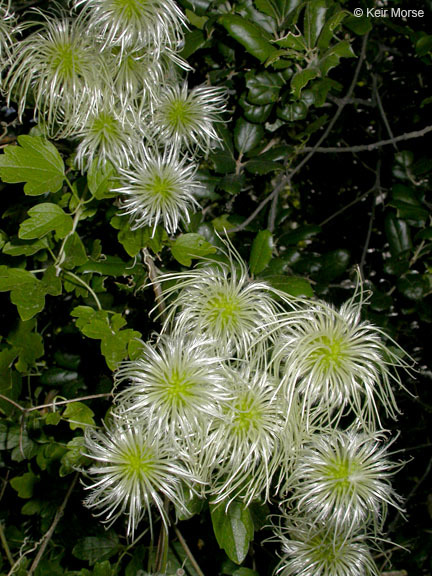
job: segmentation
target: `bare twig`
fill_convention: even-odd
[[[364,199],[371,193],[373,192],[374,188],[372,187],[349,203],[345,205],[340,209],[334,213],[318,224],[318,226],[322,227],[333,219],[340,215],[350,208],[358,203]]]
[[[374,193],[372,206],[367,233],[364,246],[363,247],[360,263],[359,265],[360,275],[364,282],[364,267],[372,233],[373,224],[375,217],[375,211],[376,201],[375,194],[380,190],[381,184],[381,160],[379,159],[377,163],[376,170],[376,177],[374,185],[372,189]]]
[[[386,114],[382,103],[378,88],[377,82],[377,78],[375,74],[372,75],[373,85],[373,91],[374,97],[377,103],[378,107],[380,113],[387,131],[390,138],[394,140],[394,135],[391,128]],[[393,145],[396,150],[398,149],[397,145],[395,141],[393,141]]]
[[[363,38],[361,51],[351,83],[345,95],[341,100],[335,113],[328,125],[325,131],[312,148],[307,149],[303,148],[299,153],[307,152],[306,157],[301,160],[298,165],[281,176],[278,183],[273,190],[258,206],[250,216],[245,219],[241,224],[227,231],[229,233],[241,231],[252,222],[255,218],[272,199],[278,196],[283,189],[311,158],[319,148],[323,142],[329,135],[347,103],[350,102],[354,89],[357,83],[361,68],[366,56],[366,51],[368,36],[368,32]]]
[[[290,180],[286,174],[281,176],[279,182],[274,189],[258,206],[241,224],[231,229],[227,230],[227,233],[232,233],[240,231],[247,227],[255,218],[262,210],[267,204],[273,200],[274,196],[276,196],[280,193]]]
[[[147,268],[148,273],[150,281],[154,291],[157,307],[159,311],[161,318],[165,319],[166,306],[163,297],[161,285],[158,279],[159,271],[154,262],[154,259],[146,248],[143,249],[144,262]]]
[[[319,148],[323,141],[327,139],[337,121],[346,105],[350,100],[359,77],[360,71],[366,56],[366,50],[367,46],[368,34],[364,35],[359,59],[350,85],[345,95],[341,100],[335,113],[328,125],[324,133],[310,150],[305,158],[291,171],[290,176],[292,178],[310,159]]]
[[[180,531],[176,525],[173,526],[176,535],[178,539],[192,565],[198,576],[204,576],[204,574],[196,560],[193,554],[188,546],[186,541],[182,535]]]
[[[432,126],[426,126],[425,128],[416,131],[405,133],[396,137],[367,144],[343,147],[321,147],[315,148],[306,147],[299,151],[299,153],[304,153],[313,150],[319,153],[354,153],[366,151],[372,151],[382,147],[402,141],[404,141],[421,137],[432,131]]]
[[[60,506],[56,514],[50,527],[43,537],[41,545],[28,572],[28,576],[32,576],[36,569],[45,551],[48,544],[51,539],[56,528],[58,523],[63,515],[65,508],[74,488],[80,473],[76,472],[61,505]]]
[[[25,413],[34,411],[46,408],[51,408],[55,409],[56,406],[69,404],[71,403],[99,398],[112,396],[112,392],[108,393],[103,393],[92,395],[66,400],[57,401],[53,400],[53,402],[45,404],[34,406],[27,408],[24,407],[7,397],[0,393],[0,398],[8,402],[13,405],[22,412]]]
[[[273,197],[269,213],[268,222],[268,229],[272,232],[274,231],[277,212],[277,206],[279,198],[279,192],[277,192]],[[288,180],[285,184],[286,187],[289,187],[289,182]]]
[[[9,547],[4,531],[3,524],[4,523],[0,522],[0,539],[7,558],[10,565],[11,566],[15,565],[14,564],[14,560]]]

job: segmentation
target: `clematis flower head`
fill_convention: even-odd
[[[191,151],[199,150],[206,154],[219,143],[220,139],[215,129],[214,124],[221,121],[221,116],[225,108],[225,91],[221,88],[202,85],[189,90],[186,82],[166,87],[160,94],[154,108],[154,113],[152,117],[152,129],[162,143],[172,142],[180,148],[185,148]]]
[[[295,388],[304,399],[304,410],[306,414],[312,405],[320,404],[327,409],[329,416],[336,415],[336,420],[349,411],[365,425],[373,426],[375,421],[379,421],[379,408],[383,408],[387,415],[395,418],[398,411],[392,387],[393,382],[402,386],[401,378],[395,368],[401,367],[407,369],[409,365],[386,342],[397,345],[378,327],[367,321],[361,321],[361,310],[362,302],[356,303],[353,297],[338,309],[324,302],[310,302],[302,311],[288,312],[280,324],[282,336],[275,345],[274,358],[276,372],[280,373],[286,394],[290,395]]]
[[[389,504],[400,510],[399,499],[392,488],[390,480],[398,466],[390,462],[386,454],[387,449],[380,434],[370,434],[335,430],[313,435],[311,442],[299,451],[296,465],[290,478],[293,501],[311,523],[324,524],[339,532],[350,532],[372,524],[375,533],[382,529]]]
[[[203,338],[178,335],[163,335],[159,339],[156,345],[144,344],[142,354],[138,359],[123,363],[116,374],[116,384],[128,383],[127,387],[118,394],[116,400],[122,405],[127,413],[145,421],[162,436],[167,435],[186,442],[192,451],[201,441],[200,435],[206,431],[212,419],[220,414],[222,402],[228,397],[222,374],[221,365],[223,358],[216,354],[211,342]]]
[[[271,327],[277,324],[277,317],[282,308],[276,300],[277,291],[270,287],[267,283],[250,278],[247,266],[228,239],[223,241],[225,245],[220,251],[224,260],[217,261],[209,259],[202,265],[190,270],[174,273],[161,274],[158,279],[162,286],[163,297],[167,303],[168,318],[164,326],[165,331],[175,324],[176,331],[203,335],[214,342],[221,354],[248,358],[253,354],[255,358],[265,360],[265,353],[272,341]],[[167,287],[166,283],[175,281],[175,285]]]
[[[275,528],[276,540],[281,543],[283,556],[275,573],[281,576],[379,576],[379,571],[373,559],[368,539],[365,534],[347,534],[343,532],[334,532],[324,525],[310,525],[307,517],[294,519],[287,517],[284,525]]]
[[[183,38],[183,27],[185,23],[185,17],[177,5],[173,0],[74,0],[74,7],[82,10],[80,15],[86,22],[92,34],[98,38],[102,45],[103,49],[114,46],[119,46],[122,52],[150,47],[158,55],[160,50],[167,48],[177,50]]]
[[[141,421],[131,421],[126,418],[118,418],[111,427],[101,431],[88,428],[85,434],[85,455],[94,462],[86,472],[88,483],[86,488],[90,492],[84,502],[86,506],[95,511],[95,516],[105,516],[104,521],[109,527],[124,514],[127,519],[127,534],[133,536],[139,522],[146,514],[152,528],[152,509],[156,509],[164,524],[169,524],[164,502],[164,497],[174,504],[178,509],[186,512],[183,494],[182,482],[188,485],[192,482],[191,474],[178,459],[178,448],[167,439],[162,438]]]
[[[82,113],[83,101],[91,106],[100,97],[103,85],[107,82],[108,75],[103,58],[95,48],[93,42],[82,23],[63,14],[50,16],[35,10],[44,20],[40,22],[32,22],[27,25],[39,27],[20,42],[15,43],[11,60],[11,65],[5,83],[9,100],[17,99],[19,106],[20,119],[28,101],[34,102],[35,114],[40,116],[50,137],[66,137],[71,134],[60,127],[61,123]]]
[[[129,160],[130,168],[121,168],[119,172],[121,186],[115,189],[122,197],[122,214],[130,217],[132,231],[147,226],[153,227],[153,235],[158,224],[162,223],[169,234],[175,233],[181,220],[189,223],[189,210],[199,205],[194,195],[201,190],[201,186],[195,175],[197,166],[190,162],[185,155],[180,159],[176,147],[167,148],[161,153],[157,150],[152,150],[141,144]]]

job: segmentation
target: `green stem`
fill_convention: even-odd
[[[74,197],[79,204],[83,203],[82,202],[82,201],[77,194],[76,190],[75,189],[70,181],[66,175],[65,176],[65,180]]]
[[[2,543],[4,549],[10,566],[14,566],[14,561],[5,535],[2,522],[0,522],[0,539]]]
[[[65,256],[65,246],[68,239],[75,231],[79,221],[82,213],[81,208],[81,202],[77,207],[74,217],[71,231],[67,234],[63,240],[58,254],[55,261],[54,265],[57,271],[57,275],[59,275],[61,270],[61,264],[63,263]]]
[[[90,287],[88,283],[87,283],[72,272],[71,271],[63,270],[63,273],[68,276],[69,276],[74,279],[74,280],[80,284],[85,287],[95,300],[98,310],[102,310],[102,307],[97,295],[94,290]]]

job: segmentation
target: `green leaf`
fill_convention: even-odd
[[[273,104],[270,104],[262,106],[257,106],[251,104],[242,97],[239,102],[243,110],[243,114],[245,119],[253,123],[262,123],[266,121],[270,114],[273,108]],[[235,161],[231,168],[231,170],[227,170],[227,172],[235,171]]]
[[[81,305],[74,308],[71,313],[72,316],[77,318],[76,325],[85,336],[94,339],[102,339],[105,335],[110,334],[110,328],[108,316],[108,312],[103,310],[96,310],[89,306],[85,306]]]
[[[274,288],[295,297],[301,297],[314,298],[314,291],[309,281],[302,277],[288,276],[276,274],[266,275],[265,280]]]
[[[253,124],[248,122],[243,118],[238,118],[234,131],[234,142],[237,152],[244,154],[249,152],[258,146],[261,142],[265,131],[261,125]]]
[[[353,32],[358,35],[364,35],[369,32],[372,28],[372,18],[369,18],[366,16],[357,17],[352,15],[345,19],[344,26]]]
[[[88,306],[77,306],[72,311],[71,315],[77,318],[76,324],[83,334],[90,338],[101,340],[101,351],[104,356],[108,366],[112,370],[116,369],[120,361],[127,357],[129,344],[134,340],[140,339],[142,335],[137,331],[130,329],[120,330],[127,323],[121,315],[117,314],[113,315],[110,322],[108,313],[103,310],[95,310]]]
[[[331,69],[335,67],[339,64],[340,58],[349,58],[356,57],[352,49],[350,42],[346,40],[344,40],[333,46],[324,54],[322,58],[319,62],[319,67],[322,75],[325,77]]]
[[[174,258],[181,264],[185,266],[191,266],[192,259],[202,258],[210,254],[214,254],[217,250],[213,245],[206,241],[204,237],[196,233],[188,233],[180,236],[175,240],[171,246],[171,251]]]
[[[40,239],[42,240],[37,239],[33,241],[27,241],[21,240],[17,238],[12,241],[5,244],[3,248],[3,253],[12,256],[31,256],[39,251],[48,248],[48,242],[46,238]]]
[[[397,288],[404,296],[410,300],[417,301],[422,301],[425,296],[429,291],[429,284],[425,277],[420,274],[413,273],[409,273],[397,280]]]
[[[32,207],[28,212],[30,218],[22,222],[19,229],[19,238],[26,240],[41,238],[50,232],[54,230],[59,238],[64,238],[71,232],[73,224],[72,218],[63,211],[57,204],[49,203],[44,203]]]
[[[293,32],[289,31],[286,36],[285,36],[275,41],[277,45],[283,48],[287,48],[298,51],[305,51],[307,48],[306,42],[304,37],[301,33],[295,34]]]
[[[60,477],[63,477],[75,471],[76,467],[80,466],[87,461],[90,460],[83,456],[85,439],[84,436],[77,436],[67,443],[67,452],[62,456],[61,461],[61,466],[59,472]]]
[[[42,283],[29,272],[25,270],[14,268],[8,268],[5,266],[0,266],[0,292],[9,291],[11,292],[10,296],[12,303],[16,305],[21,319],[25,321],[30,319],[44,308],[46,291]]]
[[[41,280],[41,284],[44,290],[45,294],[53,296],[59,296],[62,292],[62,284],[61,280],[57,274],[56,267],[53,265],[47,268]]]
[[[232,14],[227,14],[220,17],[218,21],[227,31],[231,37],[238,41],[248,52],[262,62],[264,62],[273,55],[276,50],[269,41],[270,37],[260,26],[247,20],[241,16]]]
[[[247,99],[250,103],[262,106],[267,104],[271,104],[278,101],[280,89],[285,84],[283,78],[278,74],[268,72],[264,72],[256,74],[253,72],[249,72],[245,74],[246,82],[246,86],[248,89]]]
[[[327,284],[342,275],[349,263],[350,259],[350,252],[345,249],[338,249],[325,253],[321,258],[321,268],[318,275],[318,280]]]
[[[282,119],[288,122],[294,122],[305,119],[307,115],[308,111],[308,107],[303,101],[298,102],[290,103],[281,108],[277,108],[277,116]]]
[[[314,67],[310,67],[305,69],[298,72],[292,77],[291,84],[291,89],[293,94],[296,98],[300,98],[301,91],[310,81],[316,78],[320,75],[319,69]]]
[[[65,257],[62,263],[62,268],[67,270],[71,270],[76,267],[85,264],[88,260],[84,246],[80,238],[76,232],[75,232],[67,238],[64,248],[65,253]]]
[[[115,170],[110,162],[106,162],[101,166],[96,158],[91,164],[87,174],[87,181],[90,192],[96,199],[101,200],[105,198],[110,198],[115,197],[117,193],[111,191],[114,185]]]
[[[252,244],[249,262],[250,270],[252,274],[258,274],[266,268],[272,258],[273,244],[273,237],[270,230],[265,230],[258,232]]]
[[[253,538],[254,534],[254,525],[250,510],[241,503],[233,500],[226,511],[224,503],[217,505],[210,505],[211,519],[215,536],[220,548],[224,549],[229,558],[237,564],[241,564],[245,558],[249,549],[249,545]]]
[[[126,262],[121,258],[116,256],[112,256],[108,255],[102,260],[95,261],[89,260],[84,264],[77,268],[77,272],[82,274],[95,273],[105,276],[119,277],[124,276],[131,276],[134,272],[134,264],[132,261]]]
[[[309,0],[306,5],[304,20],[304,31],[306,42],[309,48],[314,48],[325,22],[325,18],[327,10],[327,4],[326,0]]]
[[[152,228],[148,227],[143,227],[133,231],[130,228],[130,224],[127,218],[117,215],[115,215],[110,221],[111,226],[119,231],[117,237],[120,242],[129,256],[134,257],[144,248],[148,245],[151,238]]]
[[[18,139],[19,146],[7,146],[3,155],[0,155],[0,177],[4,182],[11,183],[26,182],[24,189],[25,194],[33,196],[40,195],[49,192],[56,192],[61,189],[65,176],[63,160],[54,145],[42,138],[22,134]]]
[[[106,363],[111,370],[115,370],[120,362],[128,356],[129,344],[134,341],[141,338],[141,333],[132,329],[125,329],[113,334],[108,334],[101,340],[101,351],[105,358]]]
[[[314,225],[305,225],[297,228],[291,232],[286,234],[282,235],[280,239],[283,244],[288,245],[295,245],[308,240],[317,234],[321,232],[321,227]]]
[[[7,339],[8,343],[14,347],[19,358],[15,366],[18,371],[22,373],[26,373],[30,367],[34,366],[36,360],[44,355],[44,346],[42,338],[38,333],[34,331],[36,327],[36,320],[23,321],[19,321],[17,328],[10,333]]]
[[[397,184],[393,187],[390,205],[397,208],[397,218],[421,221],[426,220],[429,214],[429,210],[422,206],[422,204],[416,195],[416,191],[410,187],[401,184]]]
[[[202,31],[197,29],[195,29],[190,31],[185,34],[185,43],[183,48],[180,53],[180,56],[185,59],[187,59],[198,50],[203,47],[206,43],[206,39]],[[207,21],[207,18],[204,19]]]
[[[392,256],[396,256],[411,249],[412,245],[410,231],[408,224],[403,220],[398,219],[392,212],[386,215],[385,224],[385,229],[387,238]]]
[[[432,51],[432,35],[424,34],[417,41],[415,46],[417,54],[421,57],[426,55],[430,52]]]
[[[89,426],[95,427],[95,422],[93,417],[94,413],[88,406],[81,402],[73,402],[68,404],[63,414],[63,418],[68,420],[71,430],[80,429],[85,430]]]
[[[91,566],[102,561],[107,560],[117,553],[120,549],[120,544],[117,536],[114,531],[110,531],[106,536],[102,537],[91,536],[83,538],[77,542],[72,551],[73,556],[79,559],[88,561]]]
[[[346,10],[338,9],[331,17],[327,19],[323,27],[318,39],[317,45],[320,51],[327,50],[333,37],[334,33],[337,28],[342,22],[350,13]]]
[[[245,169],[250,173],[260,175],[268,174],[275,171],[279,171],[284,169],[283,165],[274,161],[259,158],[251,160],[244,164]]]
[[[19,497],[24,499],[28,499],[32,497],[35,484],[38,480],[38,476],[29,471],[20,476],[17,476],[11,479],[10,483],[13,489],[17,491]]]
[[[5,348],[0,351],[0,393],[1,393],[9,397],[16,391],[20,389],[21,377],[13,367],[13,363],[17,356],[17,351],[13,348]],[[12,406],[4,401],[3,400],[1,406],[4,410],[3,402],[10,407]]]
[[[40,383],[45,386],[60,387],[64,386],[65,384],[77,381],[79,378],[78,371],[70,370],[55,366],[53,366],[44,371],[40,377]]]

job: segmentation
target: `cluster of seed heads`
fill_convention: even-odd
[[[194,269],[159,276],[165,315],[160,333],[143,345],[139,358],[121,364],[115,375],[115,403],[103,429],[87,429],[84,451],[92,463],[85,472],[88,494],[84,503],[109,526],[124,517],[131,538],[145,516],[151,528],[155,511],[166,526],[171,520],[169,502],[178,518],[188,516],[192,500],[205,499],[227,509],[235,499],[245,506],[269,501],[281,511],[268,521],[282,552],[277,572],[283,576],[365,576],[378,574],[371,552],[381,538],[388,505],[400,509],[400,499],[391,487],[391,478],[398,466],[389,460],[387,436],[381,428],[380,414],[394,418],[398,413],[393,388],[402,384],[395,367],[409,368],[397,346],[379,328],[361,318],[364,297],[360,289],[340,309],[319,301],[292,298],[249,276],[248,269],[228,240],[217,261],[207,261]],[[9,101],[17,102],[19,119],[31,103],[41,132],[52,139],[66,138],[76,142],[75,166],[83,171],[96,162],[101,170],[112,164],[118,176],[116,191],[122,199],[122,213],[129,216],[132,229],[161,224],[172,234],[195,206],[200,184],[196,176],[197,158],[219,143],[215,125],[224,109],[223,90],[204,85],[189,89],[184,75],[190,68],[180,55],[186,18],[172,0],[74,0],[70,13],[33,11],[33,20],[20,25],[4,0],[0,4],[0,54],[1,88]]]

